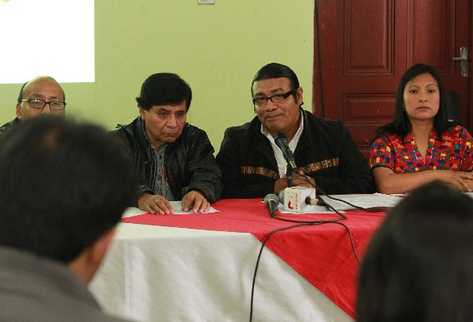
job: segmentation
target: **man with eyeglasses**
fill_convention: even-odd
[[[0,134],[15,127],[21,120],[30,118],[47,113],[58,115],[64,115],[66,103],[64,91],[59,83],[53,78],[49,76],[39,76],[23,84],[20,90],[17,101],[16,110],[16,118],[13,120],[4,124],[0,128]]]
[[[169,201],[182,200],[182,210],[203,211],[208,209],[211,203],[219,198],[222,190],[221,173],[213,155],[214,150],[205,131],[187,123],[187,114],[192,98],[192,92],[190,86],[176,74],[168,73],[157,73],[148,77],[142,85],[140,96],[136,98],[140,116],[126,126],[119,125],[117,130],[113,132],[122,142],[134,161],[135,170],[141,185],[137,194],[136,204],[140,209],[158,214],[167,214],[173,210]]]
[[[283,64],[271,63],[262,67],[255,76],[251,85],[252,99],[256,116],[252,121],[239,126],[227,128],[217,159],[222,172],[224,188],[222,197],[262,197],[270,193],[278,193],[289,186],[297,186],[316,187],[319,193],[337,194],[374,192],[372,176],[366,161],[354,143],[349,133],[340,122],[324,120],[302,109],[303,101],[303,91],[293,70]],[[287,145],[295,159],[295,165],[289,166],[278,143],[279,138],[287,139]]]

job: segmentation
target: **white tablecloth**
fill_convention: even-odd
[[[120,224],[116,238],[105,261],[91,285],[91,289],[103,307],[109,312],[145,322],[187,321],[200,322],[249,321],[251,283],[257,256],[261,243],[250,234],[223,232],[130,224]],[[253,321],[296,321],[300,322],[329,321],[337,322],[352,321],[350,317],[269,250],[264,249],[256,281]]]

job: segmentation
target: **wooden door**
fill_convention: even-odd
[[[314,74],[313,78],[314,90],[313,112],[320,116],[343,121],[362,151],[366,154],[375,129],[391,120],[394,110],[395,93],[400,78],[405,70],[414,63],[426,63],[435,66],[439,71],[448,88],[458,94],[459,105],[458,120],[470,129],[473,122],[470,110],[472,98],[470,78],[461,77],[459,65],[452,58],[459,55],[459,47],[467,47],[472,54],[472,6],[470,0],[316,0],[315,31]]]

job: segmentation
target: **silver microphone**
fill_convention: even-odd
[[[263,200],[267,208],[270,215],[270,217],[274,217],[276,212],[278,208],[278,205],[280,201],[279,197],[275,194],[267,194],[264,198]]]

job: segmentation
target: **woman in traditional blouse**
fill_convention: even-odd
[[[385,193],[405,193],[421,185],[434,180],[441,180],[464,191],[473,191],[473,146],[473,140],[469,132],[456,122],[449,122],[447,116],[447,108],[446,91],[436,70],[431,65],[417,64],[411,67],[404,73],[397,91],[395,116],[393,121],[378,129],[377,134],[371,145],[369,160],[379,192]]]

